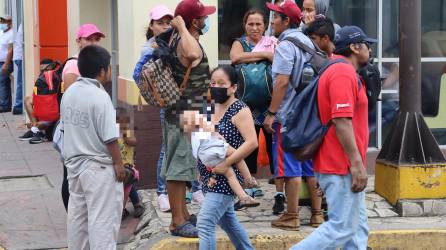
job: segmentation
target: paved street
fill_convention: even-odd
[[[22,117],[9,114],[0,114],[0,203],[1,207],[0,220],[0,245],[7,249],[58,249],[66,247],[66,215],[61,199],[60,190],[62,179],[62,167],[58,154],[52,147],[52,143],[44,143],[37,145],[31,145],[27,142],[23,142],[15,139],[26,131]],[[379,196],[373,193],[373,178],[371,176],[367,190],[367,206],[370,219],[370,228],[374,230],[397,229],[446,229],[446,217],[401,218],[397,216],[392,207]],[[261,203],[259,207],[239,211],[237,216],[251,235],[265,234],[270,235],[277,235],[290,233],[270,228],[270,221],[277,217],[271,214],[271,208],[273,204],[274,186],[262,181],[261,183],[265,196],[260,199]],[[155,235],[147,231],[156,230],[164,232],[161,236],[165,237],[170,219],[170,213],[163,213],[156,209],[156,194],[153,189],[140,191],[148,208],[139,226],[142,233],[135,238],[141,237],[146,240]],[[120,242],[123,243],[135,240],[132,236],[139,220],[130,218],[123,222],[120,234]],[[302,206],[300,213],[303,225],[300,231],[309,232],[314,229],[307,226],[310,215],[310,207]],[[198,213],[199,207],[195,204],[190,204],[191,212]],[[156,228],[155,222],[159,222],[163,227]],[[121,244],[119,248],[124,248],[126,244]]]
[[[57,249],[66,247],[66,213],[62,201],[60,193],[63,173],[63,169],[58,154],[53,148],[51,143],[43,143],[36,145],[32,145],[27,141],[20,141],[16,138],[26,132],[26,130],[22,116],[13,116],[9,113],[0,114],[0,237],[0,245],[7,249]],[[120,235],[120,242],[126,242],[132,234],[138,220],[130,218],[123,223]]]

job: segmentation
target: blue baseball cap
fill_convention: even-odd
[[[336,32],[335,39],[334,43],[335,43],[336,50],[342,49],[348,47],[350,44],[366,42],[369,43],[375,43],[378,41],[375,39],[371,38],[367,37],[367,36],[362,29],[356,26],[345,26],[341,28]]]

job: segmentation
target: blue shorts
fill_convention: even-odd
[[[310,160],[303,162],[297,160],[291,153],[287,153],[282,150],[281,142],[280,133],[281,124],[277,122],[273,124],[273,129],[276,131],[273,135],[272,144],[272,152],[274,167],[274,173],[275,177],[313,177],[314,175],[312,161]]]

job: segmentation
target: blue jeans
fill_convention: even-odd
[[[14,61],[17,67],[17,75],[16,86],[15,101],[14,108],[22,110],[23,108],[23,97],[22,90],[23,86],[22,75],[22,60],[16,60]]]
[[[133,184],[129,194],[129,197],[131,201],[134,206],[139,204],[140,203],[140,199],[138,193],[137,194],[136,184]]]
[[[301,250],[314,249],[327,250],[336,249],[340,247],[344,250],[367,250],[368,233],[367,215],[365,201],[365,192],[355,193],[351,191],[352,178],[351,174],[345,176],[335,175],[328,175],[316,173],[316,177],[322,189],[325,194],[328,208],[328,214],[329,220],[317,228],[312,234],[296,245],[289,250]]]
[[[163,194],[167,194],[166,182],[164,178],[162,178],[160,174],[162,168],[164,156],[165,154],[164,144],[163,142],[161,148],[159,158],[157,162],[157,194],[159,195]],[[192,192],[197,192],[195,191],[201,190],[201,186],[199,182],[196,180],[192,182]],[[164,109],[160,109],[160,115],[161,123],[163,123],[165,118],[165,113]]]
[[[199,239],[199,250],[212,250],[216,249],[216,225],[218,224],[226,233],[237,250],[247,250],[254,249],[249,240],[247,233],[238,220],[234,208],[234,197],[229,195],[207,192],[205,198],[198,216],[197,226]]]
[[[166,182],[164,178],[160,177],[162,176],[160,175],[163,163],[164,155],[165,155],[164,142],[162,142],[160,152],[159,158],[157,162],[157,194],[159,195],[163,194],[167,194]],[[160,110],[160,114],[161,124],[165,123],[164,122],[165,116],[165,110],[163,109]]]
[[[4,110],[10,110],[12,105],[11,96],[11,82],[10,75],[13,70],[13,66],[11,61],[7,74],[3,75],[0,71],[0,108]],[[4,63],[5,62],[0,62],[0,68],[3,67]]]

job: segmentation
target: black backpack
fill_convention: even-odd
[[[283,40],[289,41],[302,50],[311,55],[310,60],[304,63],[304,67],[303,67],[300,81],[296,89],[297,93],[300,93],[305,87],[309,85],[311,81],[317,77],[323,68],[329,63],[329,59],[327,55],[310,39],[313,44],[315,49],[309,47],[298,39],[291,37],[287,37]],[[305,70],[310,69],[310,75],[306,75]]]
[[[374,110],[376,106],[377,101],[379,100],[379,96],[381,92],[382,84],[380,72],[377,66],[370,62],[368,64],[360,69],[358,73],[361,78],[364,82],[366,87],[366,93],[368,100],[368,111],[370,112]]]

